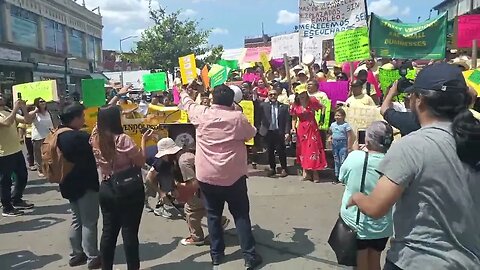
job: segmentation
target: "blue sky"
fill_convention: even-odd
[[[254,36],[261,35],[261,24],[264,23],[265,33],[270,34],[278,34],[293,31],[298,15],[298,0],[157,0],[152,0],[153,7],[160,4],[169,11],[183,10],[182,16],[199,20],[202,28],[213,30],[209,40],[211,45],[222,44],[226,49],[243,47],[244,36]],[[100,3],[104,26],[103,35],[103,48],[119,50],[119,40],[130,35],[138,35],[152,24],[148,17],[148,0],[86,0],[88,8],[93,9]],[[405,22],[416,22],[419,16],[424,20],[428,18],[430,9],[442,1],[438,0],[368,0],[368,12],[373,12],[388,18],[398,18]],[[123,42],[123,50],[129,50],[137,38]]]

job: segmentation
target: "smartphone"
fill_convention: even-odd
[[[363,144],[364,146],[365,142],[366,132],[365,130],[359,130],[358,133],[358,144]]]
[[[21,92],[18,92],[17,95],[17,99],[20,100],[22,99],[22,95]]]

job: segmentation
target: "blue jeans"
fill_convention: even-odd
[[[345,139],[339,139],[335,140],[335,138],[332,142],[332,148],[334,160],[335,168],[335,176],[338,178],[341,165],[342,165],[346,158],[348,154],[348,141]]]
[[[254,260],[255,256],[255,241],[251,229],[251,223],[249,215],[249,200],[247,192],[246,176],[242,176],[234,185],[225,187],[210,185],[205,183],[199,182],[200,188],[202,193],[207,214],[208,227],[211,243],[210,251],[212,259],[218,259],[224,256],[225,245],[224,240],[224,236],[222,226],[222,215],[225,202],[227,202],[229,210],[234,219],[242,250],[246,261]]]

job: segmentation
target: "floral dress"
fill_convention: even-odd
[[[321,106],[317,98],[311,97],[306,108],[300,105],[294,104],[291,107],[290,112],[292,116],[295,116],[300,120],[297,129],[297,144],[296,146],[297,162],[304,170],[315,170],[313,171],[323,170],[327,165],[324,149],[319,128],[315,119],[315,111],[321,110]]]

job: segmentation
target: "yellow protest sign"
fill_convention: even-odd
[[[190,54],[190,55],[179,57],[179,65],[181,74],[182,82],[183,84],[187,84],[192,82],[193,80],[197,78],[196,60],[194,54]]]
[[[473,88],[478,94],[480,97],[480,69],[476,69],[478,70],[472,70],[464,71],[463,74],[468,86]]]
[[[53,101],[58,101],[57,85],[55,80],[51,80],[47,81],[41,81],[21,84],[13,86],[13,95],[14,103],[18,98],[18,93],[21,93],[21,99],[27,101],[28,106],[32,104],[36,98],[41,98],[48,102]]]
[[[249,123],[253,126],[254,124],[254,106],[253,101],[242,100],[239,104],[242,107],[243,113],[246,117]],[[252,137],[252,139],[246,142],[245,144],[251,146],[255,145],[254,144],[254,140]]]
[[[335,61],[338,63],[350,62],[352,61],[369,59],[370,57],[369,38],[368,29],[369,28],[365,27],[358,28],[336,33],[334,39],[334,43]]]
[[[265,52],[261,52],[260,55],[260,60],[264,68],[264,70],[265,72],[270,70],[271,68],[270,62],[269,61],[269,57]]]

